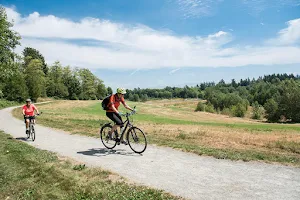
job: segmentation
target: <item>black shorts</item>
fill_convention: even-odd
[[[26,119],[29,119],[30,122],[32,120],[35,119],[35,116],[27,116],[29,117],[24,116],[24,123],[26,123]]]
[[[106,112],[106,116],[118,125],[122,127],[123,127],[123,122],[121,117],[118,113],[112,112]]]

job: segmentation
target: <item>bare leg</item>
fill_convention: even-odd
[[[29,119],[26,119],[26,130],[30,129],[29,128]]]
[[[116,130],[117,130],[118,127],[120,127],[120,125],[114,125],[111,130],[111,134],[112,133]],[[123,137],[124,135],[125,134],[122,135],[121,131],[120,133],[120,137],[121,135],[120,141],[124,141]],[[121,128],[121,130],[122,130],[122,129]]]
[[[118,127],[121,127],[118,125],[114,125],[111,130],[111,134],[112,133],[117,130]]]

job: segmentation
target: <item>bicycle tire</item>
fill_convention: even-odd
[[[109,131],[104,130],[108,128],[110,131],[112,127],[110,124],[106,124],[101,128],[100,133],[100,137],[103,144],[107,149],[113,149],[117,144],[117,139],[116,141],[117,136],[116,132],[112,133],[112,136],[109,138],[108,134],[105,133]]]
[[[30,130],[31,134],[32,141],[35,141],[36,135],[35,134],[35,130],[33,125],[31,125],[31,132]]]
[[[127,132],[127,140],[130,147],[134,152],[140,154],[144,152],[146,150],[147,146],[147,140],[145,135],[143,131],[139,128],[135,127],[131,127]],[[135,148],[134,143],[141,147],[141,149],[137,150],[139,149]],[[136,144],[140,141],[144,142],[144,144]],[[137,133],[139,134],[137,137]],[[130,140],[133,139],[133,141]],[[129,137],[131,136],[132,138]]]

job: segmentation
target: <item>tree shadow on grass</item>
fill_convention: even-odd
[[[84,151],[80,151],[76,153],[81,154],[89,156],[98,156],[96,157],[104,156],[113,155],[130,156],[142,156],[139,154],[137,154],[133,152],[129,152],[125,150],[121,149],[116,150],[112,149],[102,148],[94,148]]]

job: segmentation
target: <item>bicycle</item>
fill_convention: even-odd
[[[100,134],[101,140],[104,146],[109,149],[113,149],[117,144],[119,145],[121,141],[120,140],[123,136],[128,128],[129,128],[126,134],[126,138],[127,142],[132,150],[136,153],[142,154],[146,149],[147,147],[147,140],[145,135],[143,131],[139,128],[133,125],[129,117],[135,114],[135,111],[132,111],[132,112],[121,115],[126,117],[124,124],[125,125],[122,133],[120,138],[117,136],[119,135],[117,130],[110,134],[109,133],[112,127],[111,122],[105,124],[101,127]]]
[[[31,136],[32,141],[35,141],[36,136],[35,133],[35,129],[34,127],[35,123],[34,123],[32,118],[29,118],[29,131],[25,133],[27,134],[27,138],[28,140]],[[34,116],[39,116],[41,113],[36,115]]]

